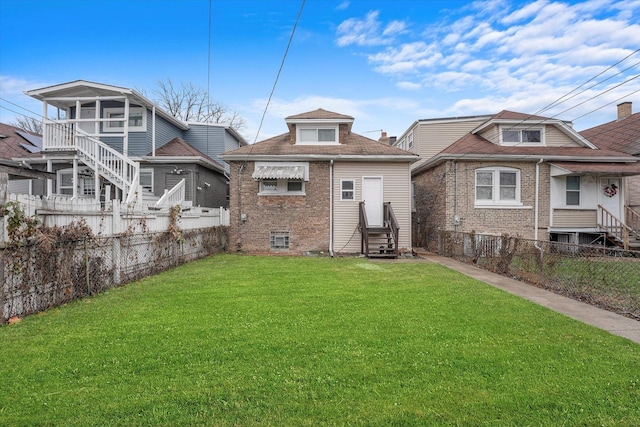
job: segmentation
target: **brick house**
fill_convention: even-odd
[[[451,144],[453,130],[461,128],[455,118],[436,122],[445,137],[440,142],[436,136],[429,141],[432,150],[441,150],[411,170],[415,191],[415,211],[413,215],[414,245],[429,247],[435,243],[435,232],[445,230],[495,235],[506,234],[530,239],[551,240],[572,243],[589,243],[606,239],[628,247],[630,235],[622,236],[627,215],[622,201],[627,190],[622,178],[640,174],[640,159],[615,150],[598,147],[571,127],[571,123],[555,119],[508,111],[503,111],[488,118],[471,130],[461,135]],[[447,125],[449,132],[442,130],[443,123]]]
[[[249,252],[290,252],[369,253],[369,246],[363,243],[370,234],[386,234],[385,249],[378,251],[387,254],[387,245],[392,248],[393,255],[397,256],[398,252],[411,249],[411,189],[410,166],[420,157],[407,151],[352,133],[353,117],[319,109],[314,111],[286,117],[288,132],[261,142],[224,153],[221,157],[230,164],[230,247]],[[388,227],[392,219],[396,225],[395,236],[390,237]]]

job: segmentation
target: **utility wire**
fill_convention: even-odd
[[[305,4],[306,0],[302,0],[300,8],[285,51],[270,94],[266,103],[256,135],[254,139],[254,144],[255,144],[259,135],[261,129],[269,106],[277,85],[281,73],[284,66],[287,55],[290,47],[298,24]]]

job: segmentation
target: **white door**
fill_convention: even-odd
[[[383,196],[382,177],[363,177],[362,188],[362,198],[365,203],[365,210],[369,226],[378,227],[383,225]]]
[[[600,178],[600,187],[599,189],[601,193],[600,202],[602,206],[614,216],[622,221],[625,221],[622,215],[621,200],[621,178]]]
[[[96,111],[95,107],[81,107],[81,111],[80,118],[83,119],[95,119]],[[95,122],[80,122],[78,127],[81,130],[89,134],[96,134],[95,126]]]

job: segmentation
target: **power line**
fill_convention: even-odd
[[[298,24],[305,4],[306,0],[302,0],[302,2],[295,22],[288,42],[278,71],[270,94],[266,103],[256,135],[254,139],[254,144],[256,142],[263,124],[264,120],[273,95],[275,91],[281,73],[284,66],[287,55],[290,47]]]

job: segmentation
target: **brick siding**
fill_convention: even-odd
[[[290,250],[285,252],[300,253],[308,251],[329,251],[329,162],[309,162],[309,181],[305,183],[305,196],[259,196],[259,182],[253,180],[254,162],[230,162],[230,214],[231,218],[230,231],[230,250],[250,252],[284,252],[280,250],[276,251],[270,249],[270,232],[289,232]],[[240,219],[241,213],[246,215],[245,222]]]

